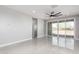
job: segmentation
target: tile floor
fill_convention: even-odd
[[[78,54],[79,52],[79,40],[75,40],[72,38],[66,38],[66,39],[63,37],[58,38],[54,36],[55,37],[47,37],[36,39],[29,40],[24,42],[12,45],[6,47],[0,48],[0,54]]]

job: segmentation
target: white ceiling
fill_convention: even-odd
[[[9,5],[5,7],[11,8],[18,11],[25,13],[33,17],[38,18],[44,19],[48,19],[50,18],[46,16],[46,13],[48,13],[52,11],[58,12],[57,11],[63,12],[62,13],[63,15],[59,17],[71,16],[78,15],[79,15],[79,6],[77,5]]]

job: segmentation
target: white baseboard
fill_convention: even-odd
[[[0,48],[5,47],[11,45],[18,43],[21,43],[28,40],[31,40],[33,38],[28,38],[30,39],[26,39],[17,41],[4,44],[0,45]]]

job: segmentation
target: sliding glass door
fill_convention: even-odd
[[[59,28],[58,32],[60,33],[58,33],[59,37],[59,46],[61,47],[65,47],[65,21],[60,21],[58,22],[59,26],[58,24]]]
[[[70,37],[74,36],[74,20],[66,20],[64,21],[57,21],[59,22],[55,21],[57,22],[52,22],[51,28],[52,27],[50,31],[50,32],[53,32],[50,34],[54,35],[58,36],[56,35],[60,36],[64,36],[62,37],[67,36],[72,36]],[[50,27],[50,26],[49,25],[49,27]],[[52,30],[53,31],[51,31],[51,30]]]
[[[54,45],[58,45],[58,34],[57,36],[58,32],[58,23],[57,22],[53,22],[52,25],[52,30],[53,38],[52,36],[53,40],[52,41]]]
[[[74,44],[73,38],[74,40],[74,19],[70,19],[70,20],[59,21],[49,22],[48,25],[48,32],[52,37],[52,44],[55,45],[62,47],[73,49],[74,48],[73,44]],[[70,44],[70,42],[71,42],[71,43]]]

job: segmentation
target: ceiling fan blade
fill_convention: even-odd
[[[61,12],[57,12],[59,13],[53,14],[56,15],[61,14]]]
[[[58,14],[53,17],[58,17],[64,15],[62,14]]]

